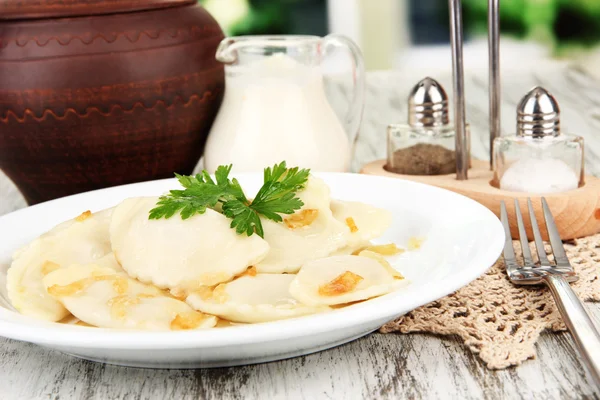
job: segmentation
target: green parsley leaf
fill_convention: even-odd
[[[270,219],[280,222],[283,220],[279,214],[291,214],[302,207],[303,203],[299,198],[295,197],[295,192],[302,189],[307,181],[311,170],[305,169],[299,170],[298,167],[287,169],[285,161],[279,164],[275,164],[273,168],[266,168],[264,171],[264,183],[254,199],[252,203],[252,208],[259,213]]]
[[[223,204],[223,214],[232,220],[230,227],[235,229],[238,234],[246,233],[248,237],[255,233],[264,238],[264,232],[259,215],[248,203],[235,199],[227,202]]]
[[[282,222],[283,218],[279,214],[292,214],[303,206],[303,202],[295,196],[295,192],[302,189],[307,181],[310,171],[306,169],[299,170],[297,167],[288,169],[284,161],[264,170],[264,183],[251,203],[244,199],[239,202],[228,202],[223,205],[223,213],[232,220],[231,227],[236,229],[237,234],[245,233],[250,235],[255,231],[259,236],[264,237],[264,232],[260,219],[260,215],[277,222]]]
[[[296,196],[296,192],[304,188],[311,170],[296,167],[288,169],[284,161],[264,170],[264,183],[252,202],[247,199],[237,179],[228,179],[233,165],[217,167],[214,181],[206,170],[194,176],[175,175],[184,190],[171,190],[169,194],[160,197],[156,207],[150,211],[149,219],[171,218],[175,213],[180,212],[181,218],[185,220],[196,214],[203,214],[207,208],[215,209],[220,204],[220,212],[232,220],[230,227],[240,234],[245,234],[249,236],[255,233],[264,238],[264,232],[261,221],[260,216],[279,222],[283,220],[280,214],[292,214],[303,206],[303,202]]]
[[[228,177],[233,165],[228,166],[219,166],[215,172],[216,184],[206,171],[194,176],[186,176],[175,174],[179,182],[184,188],[184,190],[172,190],[166,195],[160,197],[156,207],[151,210],[149,215],[149,219],[169,218],[179,211],[183,220],[187,219],[196,214],[203,214],[207,208],[214,208],[220,202],[236,198],[243,193],[239,184],[231,182]]]

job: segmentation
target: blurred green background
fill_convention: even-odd
[[[600,43],[600,0],[500,0],[501,29],[503,34],[522,40],[533,40],[549,46],[557,56],[567,51],[591,47]],[[307,34],[324,35],[328,33],[327,0],[199,0],[214,15],[228,35],[259,34]],[[408,2],[409,11],[407,15],[411,40],[415,45],[448,43],[448,0],[396,0],[400,2]],[[486,34],[487,26],[487,0],[463,0],[465,32],[467,39]],[[380,0],[369,0],[374,3]],[[358,0],[346,0],[350,2]]]
[[[214,16],[221,25],[228,36],[255,34],[310,34],[322,36],[327,35],[327,0],[199,0],[201,4]]]
[[[500,0],[500,20],[502,33],[524,40],[532,40],[546,44],[554,49],[555,53],[560,54],[573,50],[588,48],[597,45],[600,41],[600,0]],[[471,35],[485,34],[487,27],[487,1],[477,0],[463,0],[465,26]]]

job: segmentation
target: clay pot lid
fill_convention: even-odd
[[[0,0],[0,20],[27,19],[66,17],[121,13],[157,9],[184,5],[195,4],[198,0],[58,0]]]

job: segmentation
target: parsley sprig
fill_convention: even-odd
[[[156,207],[150,211],[149,219],[169,218],[179,212],[182,219],[187,219],[196,214],[203,214],[207,208],[219,210],[227,217],[232,219],[231,226],[239,234],[245,233],[249,236],[255,233],[264,238],[264,232],[261,221],[260,216],[279,222],[283,220],[280,214],[292,214],[303,206],[303,202],[296,196],[296,192],[302,189],[307,181],[311,170],[295,168],[287,168],[285,161],[264,170],[264,183],[252,201],[248,200],[237,180],[228,178],[233,165],[219,166],[215,172],[215,181],[206,170],[194,176],[175,175],[184,189],[180,190],[172,190],[166,195],[160,197]]]

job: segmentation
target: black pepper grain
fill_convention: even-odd
[[[386,165],[385,169],[391,172],[408,175],[444,175],[451,174],[456,172],[456,165],[455,152],[437,144],[419,143],[409,147],[396,150],[393,155],[393,161],[392,165]]]

